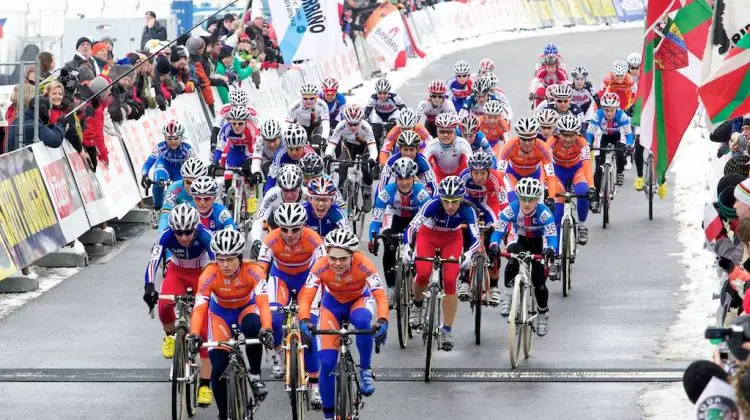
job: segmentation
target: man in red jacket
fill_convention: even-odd
[[[79,91],[83,100],[90,98],[94,95],[99,94],[91,99],[86,105],[78,111],[83,129],[82,135],[84,148],[88,153],[91,160],[93,169],[96,170],[97,162],[101,160],[105,166],[108,165],[108,151],[104,139],[104,113],[109,101],[109,87],[111,80],[105,76],[99,75],[89,82],[83,84],[79,87]]]

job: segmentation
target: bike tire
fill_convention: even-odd
[[[289,338],[289,349],[287,353],[289,360],[289,376],[288,381],[291,388],[289,394],[293,420],[303,420],[305,415],[306,407],[304,392],[299,390],[304,387],[304,380],[301,376],[299,360],[299,345],[296,334],[292,333]]]
[[[185,377],[185,367],[188,362],[187,349],[185,342],[186,331],[181,327],[175,333],[175,352],[172,361],[171,384],[171,411],[173,420],[181,420],[185,418],[187,414],[187,406],[189,390],[186,382],[180,380]]]
[[[571,262],[571,251],[570,247],[571,235],[571,224],[569,219],[563,219],[561,231],[562,233],[561,239],[563,247],[562,251],[560,254],[561,257],[560,266],[562,281],[562,285],[563,297],[568,297],[570,286]]]
[[[427,315],[428,317],[426,328],[424,333],[426,336],[426,354],[424,374],[424,378],[425,382],[430,382],[432,362],[432,354],[436,331],[435,332],[436,326],[435,312],[436,307],[437,295],[434,290],[432,290],[429,298]]]
[[[523,323],[522,334],[521,334],[524,357],[529,358],[531,354],[533,333],[530,321],[529,320],[529,314],[536,312],[534,305],[534,299],[531,295],[533,289],[530,285],[526,285],[522,293]]]
[[[609,212],[610,190],[610,174],[611,168],[608,168],[602,179],[603,183],[602,190],[602,214],[603,216],[602,221],[603,225],[603,229],[606,229],[609,222]]]
[[[479,257],[474,269],[474,275],[472,280],[474,288],[474,321],[475,345],[481,345],[481,323],[483,300],[483,293],[485,288],[486,276],[487,274],[483,258]]]
[[[346,363],[340,363],[337,368],[336,383],[336,413],[335,418],[340,419],[348,419],[353,414],[351,409],[352,405],[352,396],[350,393],[351,388],[349,383],[351,380]]]
[[[511,305],[508,321],[509,323],[508,335],[509,355],[511,366],[513,369],[517,368],[519,356],[521,349],[522,328],[519,322],[523,319],[520,312],[521,300],[520,296],[521,282],[518,275],[514,280]]]
[[[230,365],[226,381],[227,391],[227,398],[228,418],[232,420],[246,420],[248,417],[247,409],[248,405],[247,400],[247,390],[248,386],[245,379],[240,375],[237,368]]]
[[[403,263],[399,260],[398,264],[396,268],[395,295],[395,302],[397,319],[398,339],[400,348],[406,348],[409,339],[408,332],[408,319],[409,307],[404,298],[407,293],[405,289],[403,267]]]
[[[648,206],[648,210],[649,220],[653,220],[653,213],[654,191],[654,184],[653,161],[649,156],[647,167],[648,172],[647,179],[647,190]]]

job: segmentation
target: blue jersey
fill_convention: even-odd
[[[178,204],[187,203],[194,207],[194,201],[191,195],[188,194],[187,188],[185,188],[183,179],[171,184],[167,190],[160,216],[158,231],[160,232],[167,228],[168,224],[168,216],[170,211]]]
[[[456,110],[460,110],[463,106],[467,98],[472,94],[471,82],[468,78],[466,83],[460,84],[454,76],[446,82],[451,93],[450,96]]]
[[[386,185],[377,195],[373,209],[372,221],[369,228],[370,236],[370,240],[372,240],[373,233],[378,234],[382,226],[384,217],[386,214],[403,218],[413,218],[422,206],[431,199],[431,195],[427,192],[421,183],[415,183],[410,194],[404,195],[399,191],[395,182]]]
[[[433,194],[437,189],[436,176],[427,160],[422,153],[418,152],[414,160],[417,164],[418,169],[417,174],[418,179],[424,186],[429,194]],[[376,190],[376,194],[380,191],[387,185],[396,182],[396,176],[393,172],[393,165],[401,156],[400,151],[398,151],[390,157],[382,169],[378,186]]]
[[[256,137],[254,129],[247,123],[242,133],[238,134],[234,132],[230,122],[228,121],[221,128],[218,135],[216,148],[213,153],[212,162],[218,163],[224,152],[228,160],[227,165],[233,167],[241,167],[245,159],[251,158],[254,152]]]
[[[196,156],[195,150],[193,149],[191,145],[184,141],[181,142],[177,149],[170,149],[166,141],[158,143],[144,164],[142,170],[142,175],[147,176],[150,170],[157,160],[162,160],[171,165],[177,168],[181,168],[182,164],[190,157]]]
[[[614,116],[610,121],[606,119],[603,109],[599,109],[594,116],[589,122],[586,133],[586,137],[589,143],[592,144],[596,134],[601,133],[604,135],[614,135],[619,133],[621,142],[625,141],[631,147],[634,143],[634,139],[631,128],[631,120],[624,111],[617,109]]]
[[[171,253],[169,260],[172,264],[185,268],[200,268],[205,267],[209,260],[214,260],[214,255],[210,248],[210,244],[212,236],[209,230],[203,226],[199,224],[196,229],[192,243],[186,247],[180,244],[172,229],[168,228],[160,234],[154,247],[152,248],[151,257],[146,269],[145,276],[145,284],[153,283],[156,271],[165,252]]]
[[[202,225],[207,228],[213,233],[214,233],[227,227],[231,227],[237,231],[237,226],[236,226],[231,213],[223,204],[213,202],[211,210],[206,214],[200,214],[200,220]]]
[[[467,98],[464,103],[462,109],[466,112],[471,113],[478,116],[484,115],[484,108],[483,110],[484,105],[477,102],[476,96],[473,94]],[[493,93],[489,93],[487,101],[492,100],[498,100],[497,96]]]
[[[473,141],[470,142],[467,138],[463,136],[460,128],[456,129],[457,136],[462,137],[469,142],[473,153],[474,153],[480,149],[491,156],[493,164],[493,169],[497,169],[497,163],[494,151],[491,145],[485,136],[483,132],[479,131],[474,137]]]
[[[271,188],[276,185],[276,178],[279,174],[279,170],[282,166],[290,164],[297,164],[299,160],[295,160],[290,157],[288,150],[286,146],[280,146],[277,150],[275,154],[266,179],[264,189],[264,194]],[[314,153],[316,152],[308,145],[304,147],[305,152],[302,157],[310,153]]]
[[[344,95],[337,92],[332,102],[327,102],[324,97],[324,95],[322,92],[317,95],[327,104],[329,113],[329,117],[330,121],[338,120],[339,114],[341,110],[347,102]]]
[[[333,203],[323,218],[318,218],[315,214],[312,204],[308,201],[307,201],[302,204],[307,213],[307,219],[306,226],[318,233],[320,237],[324,237],[333,230],[339,228],[349,228],[348,220],[345,214],[337,204]]]
[[[531,215],[524,215],[520,210],[520,205],[518,200],[514,200],[501,212],[497,226],[491,237],[491,243],[499,244],[507,232],[509,226],[513,229],[516,235],[528,238],[534,238],[543,237],[546,243],[545,247],[557,250],[558,246],[558,239],[554,216],[548,207],[542,203],[538,203],[536,208]]]
[[[462,202],[457,212],[453,215],[448,215],[445,211],[439,197],[435,197],[423,205],[416,216],[412,220],[404,235],[404,244],[410,243],[419,229],[423,227],[433,231],[442,232],[452,232],[462,229],[462,224],[468,227],[467,231],[469,235],[470,242],[470,246],[468,251],[473,252],[479,248],[479,234],[476,222],[477,216],[474,209],[467,202]]]

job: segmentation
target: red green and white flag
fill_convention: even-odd
[[[692,121],[698,106],[697,86],[700,82],[701,65],[713,13],[711,6],[704,0],[652,0],[648,4],[643,60],[633,121],[639,127],[641,145],[653,152],[658,181],[661,183],[684,134]]]
[[[710,75],[698,89],[698,94],[713,125],[750,113],[750,34],[746,34],[740,40],[729,52],[714,73]]]

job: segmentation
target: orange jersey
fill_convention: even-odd
[[[222,308],[235,309],[246,307],[253,297],[259,310],[263,328],[271,329],[271,313],[266,288],[265,274],[262,267],[256,263],[248,261],[243,261],[237,276],[233,278],[225,277],[216,263],[211,263],[205,268],[200,276],[196,300],[191,319],[191,332],[198,335],[206,322],[211,299]]]
[[[314,231],[307,227],[303,227],[300,240],[294,246],[288,246],[283,240],[281,236],[281,229],[275,229],[268,234],[265,238],[258,257],[258,262],[264,269],[267,274],[271,264],[280,271],[289,275],[296,275],[308,271],[313,264],[317,260],[325,254],[321,237]]]
[[[368,288],[377,302],[377,318],[388,319],[388,305],[383,283],[379,277],[376,266],[360,251],[356,251],[352,257],[352,266],[349,272],[342,276],[338,276],[330,269],[328,258],[324,257],[317,261],[311,270],[304,288],[299,296],[299,319],[310,319],[311,305],[319,287],[325,287],[324,291],[341,303],[348,303],[361,298]]]
[[[593,186],[594,184],[592,167],[590,163],[591,155],[590,145],[583,137],[577,136],[576,141],[569,147],[565,147],[562,142],[558,137],[553,135],[548,139],[546,143],[552,152],[553,161],[554,165],[570,169],[581,162],[587,184]]]
[[[614,79],[614,75],[610,72],[605,77],[598,92],[600,99],[605,92],[613,92],[618,95],[620,103],[620,109],[624,110],[630,107],[635,102],[635,96],[633,92],[635,82],[631,75],[626,74],[623,82],[617,83]]]
[[[528,154],[521,149],[519,138],[515,137],[506,142],[497,158],[497,168],[499,172],[507,173],[510,171],[509,175],[514,173],[521,177],[531,176],[535,172],[541,167],[542,168],[540,180],[544,182],[551,178],[555,177],[552,159],[552,153],[548,145],[544,142],[537,139],[532,149]],[[549,184],[549,196],[554,196],[557,191],[557,183],[553,182]]]
[[[507,120],[502,117],[500,117],[497,124],[493,127],[489,126],[485,121],[484,116],[480,116],[479,119],[480,123],[479,130],[482,132],[494,150],[497,144],[505,141],[506,134],[510,132],[510,126]]]
[[[387,134],[379,154],[379,162],[381,166],[385,165],[392,154],[398,138],[403,130],[396,124]],[[419,147],[420,152],[423,149],[427,141],[431,139],[431,135],[422,123],[417,123],[413,130],[417,134],[418,134],[422,141]]]

